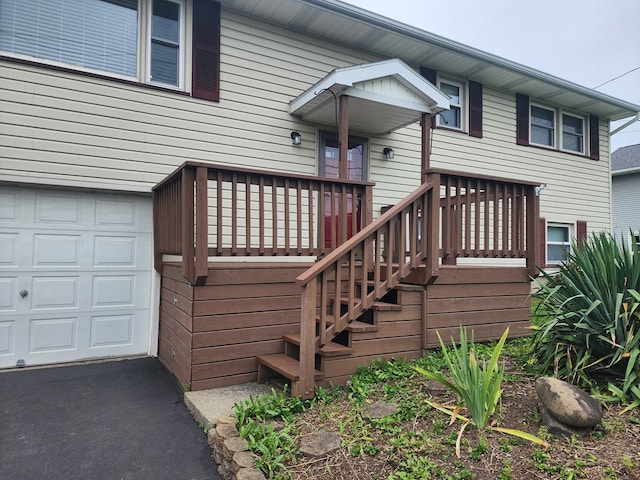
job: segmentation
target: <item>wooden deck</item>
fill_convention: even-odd
[[[297,361],[300,326],[300,287],[296,283],[296,277],[311,265],[306,263],[215,263],[209,265],[207,280],[203,285],[193,286],[182,276],[180,264],[165,264],[162,279],[159,358],[182,385],[198,390],[257,381],[259,371],[258,358],[280,354]],[[436,331],[447,341],[453,336],[457,340],[459,325],[473,329],[476,340],[496,339],[510,325],[511,336],[528,335],[530,282],[524,267],[475,267],[441,266],[439,277],[430,285],[399,284],[358,321],[352,321],[343,335],[319,350],[316,362],[316,383],[325,387],[344,384],[360,365],[368,365],[376,358],[399,358],[414,359],[439,346]],[[280,361],[295,383],[298,376],[297,365],[282,356]],[[282,372],[263,366],[261,380]],[[273,364],[276,369],[280,364],[276,359]]]
[[[473,329],[476,340],[498,338],[509,325],[511,337],[528,333],[530,276],[536,274],[538,203],[534,183],[432,170],[426,171],[424,184],[373,222],[371,183],[297,176],[188,163],[154,188],[155,267],[162,275],[159,358],[184,386],[196,390],[265,379],[274,374],[289,380],[292,394],[312,397],[315,385],[342,385],[362,365],[368,365],[374,358],[416,358],[438,344],[437,331],[446,340],[457,337],[460,325]],[[481,265],[457,265],[459,258],[483,259]],[[165,255],[180,256],[180,262],[168,261]],[[508,258],[513,266],[496,266]]]

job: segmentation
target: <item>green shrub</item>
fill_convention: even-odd
[[[605,232],[592,235],[580,244],[573,242],[572,252],[567,254],[567,262],[559,267],[559,271],[555,275],[542,270],[542,279],[536,282],[539,289],[533,296],[539,300],[537,314],[549,316],[537,329],[534,335],[534,350],[545,371],[554,371],[557,376],[582,385],[589,385],[603,376],[609,378],[609,389],[615,397],[624,402],[640,402],[638,355],[640,354],[640,258],[636,244],[631,247],[616,242],[613,236]]]

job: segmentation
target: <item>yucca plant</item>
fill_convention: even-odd
[[[523,438],[541,445],[549,446],[546,442],[539,438],[522,431],[487,425],[499,404],[502,392],[501,385],[504,373],[504,363],[499,365],[499,358],[509,332],[508,327],[494,348],[488,361],[478,361],[475,354],[475,345],[472,331],[471,340],[468,341],[466,330],[460,326],[460,343],[458,347],[453,339],[449,350],[437,332],[443,355],[449,371],[451,381],[440,373],[427,370],[417,366],[413,367],[417,372],[432,380],[439,382],[457,395],[460,404],[453,408],[428,402],[433,407],[451,416],[452,422],[457,418],[463,421],[456,443],[456,454],[460,458],[460,444],[462,435],[466,427],[471,424],[480,429],[489,429]],[[469,412],[471,420],[459,414],[462,407]]]
[[[640,345],[640,257],[636,244],[629,247],[623,243],[618,243],[612,235],[603,232],[595,234],[579,244],[574,241],[571,253],[567,253],[567,262],[559,267],[559,272],[552,274],[542,270],[541,280],[536,281],[538,291],[533,295],[540,300],[538,310],[551,318],[538,327],[534,335],[534,350],[544,369],[554,371],[557,376],[587,386],[602,375],[612,377],[609,390],[622,401],[640,401],[640,395],[636,398],[632,391],[638,391],[638,381],[640,374],[637,363]],[[628,393],[633,395],[626,399]]]

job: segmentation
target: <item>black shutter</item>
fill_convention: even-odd
[[[220,95],[220,3],[210,0],[194,0],[193,7],[192,86],[192,97],[215,101],[219,101]]]
[[[529,96],[522,94],[516,94],[516,134],[517,144],[522,145],[529,145]]]
[[[483,134],[483,89],[482,84],[474,81],[469,81],[469,136],[482,138]]]
[[[586,240],[587,236],[587,222],[585,221],[578,220],[576,223],[576,240],[578,245],[582,245],[582,243]]]
[[[600,153],[599,130],[599,117],[595,115],[590,115],[589,118],[590,144],[590,158],[594,160],[600,160]]]

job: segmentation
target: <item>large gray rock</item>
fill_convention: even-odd
[[[600,401],[575,386],[561,380],[550,377],[539,377],[535,383],[535,389],[538,397],[548,413],[560,422],[571,427],[584,428],[590,428],[594,427],[600,423],[602,416],[602,407]]]
[[[590,428],[580,428],[567,425],[561,422],[551,415],[543,405],[539,405],[542,419],[542,424],[546,427],[548,432],[553,435],[558,436],[562,435],[568,437],[574,436],[579,437],[583,437],[589,434],[593,430]]]

